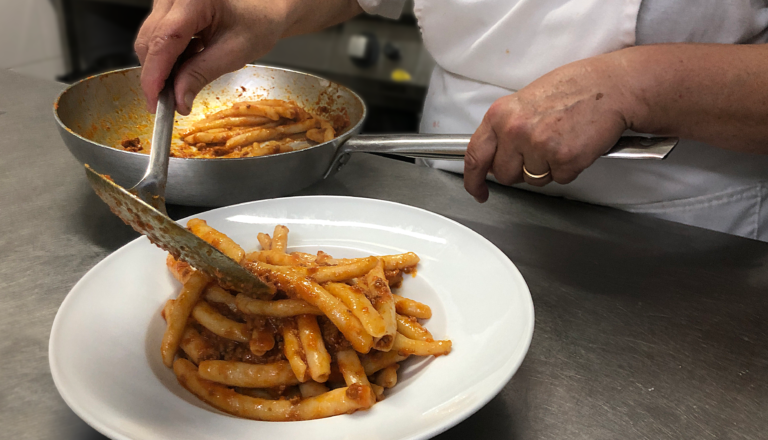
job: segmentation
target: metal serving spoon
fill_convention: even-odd
[[[110,207],[111,211],[138,232],[146,236],[155,244],[181,260],[217,279],[224,287],[254,295],[269,294],[274,293],[274,289],[246,270],[236,262],[168,217],[165,204],[165,194],[175,109],[172,73],[159,96],[153,132],[149,163],[145,175],[137,184],[128,190],[114,183],[109,177],[97,173],[86,164],[86,175],[96,194]]]

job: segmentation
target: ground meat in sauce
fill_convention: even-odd
[[[230,320],[247,323],[250,329],[270,329],[275,336],[275,347],[262,356],[255,355],[250,349],[249,343],[243,343],[218,336],[196,322],[193,324],[203,338],[219,355],[209,357],[209,359],[219,359],[227,361],[236,361],[257,364],[273,363],[285,359],[284,352],[284,343],[279,331],[281,319],[258,316],[247,316],[238,311],[233,311],[225,304],[206,301],[218,312]],[[326,316],[318,316],[318,323],[321,329],[323,340],[326,347],[331,353],[350,348],[351,344],[345,338],[335,325]],[[274,299],[289,297],[284,291],[278,291]]]
[[[347,115],[343,114],[336,113],[329,116],[330,121],[335,131],[338,133],[342,132],[349,124],[349,119]]]
[[[323,266],[328,265],[329,261],[333,258],[332,256],[322,251],[318,251],[317,254],[316,264]]]
[[[361,398],[363,390],[362,385],[358,384],[351,384],[347,389],[346,394],[349,398],[353,400],[357,400]]]
[[[139,138],[135,138],[131,139],[122,140],[121,145],[126,151],[135,152],[143,151],[143,147],[141,146],[141,142]]]
[[[262,356],[257,356],[251,352],[248,343],[243,343],[223,338],[211,332],[198,324],[196,328],[205,340],[220,353],[219,359],[229,361],[235,361],[256,364],[260,364],[273,363],[284,359],[282,347],[282,344],[276,344],[275,348],[269,351]]]
[[[297,404],[301,399],[300,389],[296,386],[279,386],[281,387],[254,389],[256,388],[246,388],[236,387],[234,391],[248,396],[260,398],[266,398],[269,400],[287,400]]]
[[[321,329],[323,340],[327,349],[332,353],[345,349],[350,348],[351,344],[344,337],[335,325],[325,316],[320,316],[318,319],[318,323]]]
[[[238,322],[242,323],[247,321],[245,317],[241,312],[231,310],[227,304],[205,301],[219,313],[228,319]]]
[[[397,269],[392,270],[385,270],[385,276],[387,279],[390,289],[397,288],[401,286],[403,279],[402,272]]]
[[[329,121],[336,132],[339,133],[343,131],[349,124],[349,117],[345,108],[341,113],[332,111],[331,108],[325,105],[320,106],[316,107],[315,111],[320,115]]]
[[[282,290],[278,290],[272,299],[275,300],[288,299],[291,297],[283,291]]]

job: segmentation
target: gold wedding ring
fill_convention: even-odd
[[[523,171],[525,175],[532,179],[541,179],[546,177],[550,174],[550,170],[549,170],[542,174],[533,174],[528,171],[525,167],[525,165],[523,165]]]

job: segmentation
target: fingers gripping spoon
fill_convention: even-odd
[[[111,211],[138,232],[146,236],[156,245],[167,251],[177,259],[184,261],[218,280],[224,287],[256,296],[274,293],[274,288],[264,283],[233,260],[168,217],[165,205],[165,192],[168,169],[171,140],[175,113],[175,102],[172,73],[159,96],[153,132],[149,163],[146,173],[138,184],[128,190],[114,183],[111,179],[96,172],[86,164],[87,177],[96,194],[110,207]]]

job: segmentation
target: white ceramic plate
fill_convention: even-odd
[[[413,251],[422,257],[416,278],[406,278],[400,293],[430,305],[434,315],[426,324],[436,338],[453,340],[453,350],[448,356],[410,361],[399,372],[400,382],[371,410],[319,420],[295,422],[262,422],[235,418],[208,407],[180,386],[171,370],[164,367],[160,357],[160,342],[165,324],[159,313],[166,300],[177,295],[179,287],[164,267],[165,253],[142,237],[121,248],[89,271],[74,287],[60,307],[53,324],[48,353],[52,375],[60,394],[77,415],[103,434],[116,439],[367,439],[419,439],[434,436],[470,416],[497,394],[517,370],[529,348],[534,326],[534,311],[529,291],[520,273],[502,252],[475,232],[451,220],[418,208],[377,200],[341,197],[298,197],[259,201],[215,210],[196,215],[230,236],[247,251],[258,249],[257,232],[271,233],[276,223],[289,226],[289,249],[313,252],[322,249],[336,257],[352,257]]]

